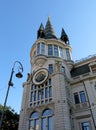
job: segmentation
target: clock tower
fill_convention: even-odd
[[[30,55],[31,71],[28,75],[27,81],[23,84],[24,91],[23,92],[23,97],[20,115],[19,130],[67,130],[71,130],[71,123],[70,125],[71,120],[69,114],[70,116],[70,106],[68,102],[71,102],[69,86],[70,74],[70,69],[72,68],[73,64],[72,57],[71,52],[72,54],[72,49],[70,45],[68,36],[67,35],[64,30],[63,28],[61,32],[61,37],[59,38],[56,37],[54,30],[51,24],[51,22],[49,16],[45,27],[45,29],[42,23],[41,24],[38,31],[37,32],[37,39],[35,43],[33,45],[31,49]]]

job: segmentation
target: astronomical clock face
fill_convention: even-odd
[[[46,81],[46,80],[48,77],[48,70],[44,68],[38,70],[34,73],[33,78],[33,82],[35,85],[39,85]]]

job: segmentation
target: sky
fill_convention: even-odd
[[[49,16],[50,16],[51,22],[55,31],[57,37],[60,38],[61,34],[62,27],[63,27],[69,38],[72,49],[73,60],[75,61],[87,57],[87,56],[96,54],[96,4],[96,0],[58,0],[5,0],[0,0],[0,54],[0,61],[1,59],[0,66],[0,104],[4,104],[6,93],[8,86],[8,81],[9,81],[12,68],[15,61],[19,61],[22,63],[24,70],[22,79],[17,79],[15,76],[16,72],[18,72],[18,67],[19,63],[15,64],[14,71],[13,79],[12,80],[14,84],[14,86],[9,88],[10,89],[7,101],[7,106],[11,106],[15,111],[15,112],[20,113],[21,104],[22,100],[23,89],[22,84],[26,81],[27,77],[27,73],[30,73],[31,66],[30,63],[30,51],[32,46],[36,40],[37,38],[37,30],[39,29],[41,22],[45,27],[48,17]]]

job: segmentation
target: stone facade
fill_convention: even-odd
[[[43,23],[41,24],[37,34],[37,39],[35,43],[33,45],[31,49],[30,56],[31,70],[29,74],[28,75],[27,81],[23,84],[23,95],[21,109],[20,113],[19,130],[95,130],[96,128],[96,57],[95,55],[79,61],[75,63],[72,59],[72,48],[70,44],[69,43],[69,39],[67,35],[64,30],[63,28],[62,30],[61,37],[57,38],[55,34],[49,18],[44,29]]]

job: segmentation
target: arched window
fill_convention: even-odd
[[[42,114],[42,130],[53,130],[53,123],[52,110],[50,109],[45,109]]]
[[[30,115],[29,126],[29,130],[39,130],[39,126],[40,128],[39,123],[39,116],[38,112],[34,112]]]

